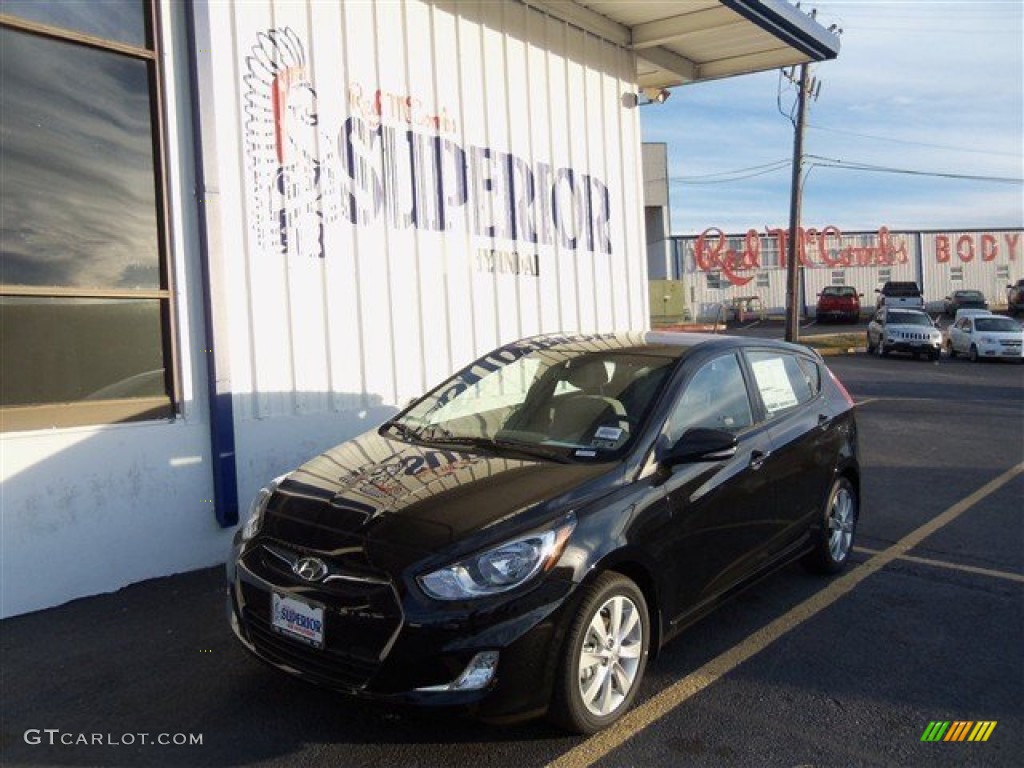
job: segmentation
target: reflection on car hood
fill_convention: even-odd
[[[941,335],[941,331],[933,326],[909,323],[898,323],[890,322],[885,327],[891,330],[897,330],[903,332],[937,333]]]
[[[279,540],[322,550],[336,549],[368,540],[422,552],[435,551],[472,534],[494,528],[522,529],[524,515],[539,524],[550,516],[602,493],[622,475],[619,464],[567,464],[507,457],[483,451],[410,444],[371,432],[328,451],[286,476],[268,507],[263,533]]]

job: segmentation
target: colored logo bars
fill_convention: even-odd
[[[977,742],[983,742],[988,740],[997,724],[997,721],[931,721],[924,731],[920,740],[924,742],[935,742],[939,741],[956,742],[968,741]]]

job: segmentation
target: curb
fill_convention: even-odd
[[[839,356],[862,354],[866,353],[866,347],[834,348],[830,348],[818,349],[810,347],[819,353],[822,357]]]

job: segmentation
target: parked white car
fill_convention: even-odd
[[[1024,362],[1024,330],[1019,323],[1010,318],[996,315],[968,315],[961,317],[949,328],[946,346],[951,358],[963,353],[973,361],[981,359],[1010,359]]]
[[[971,308],[965,308],[957,310],[951,326],[964,317],[973,316],[992,316],[994,313],[987,309]]]
[[[942,346],[942,334],[929,315],[921,310],[884,307],[877,311],[867,327],[867,352],[885,356],[892,352],[911,353],[914,357],[925,356],[932,360],[938,360]]]

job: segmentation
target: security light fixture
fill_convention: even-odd
[[[648,101],[646,103],[655,103],[660,104],[665,102],[671,94],[670,90],[657,88],[644,88],[643,92]]]

